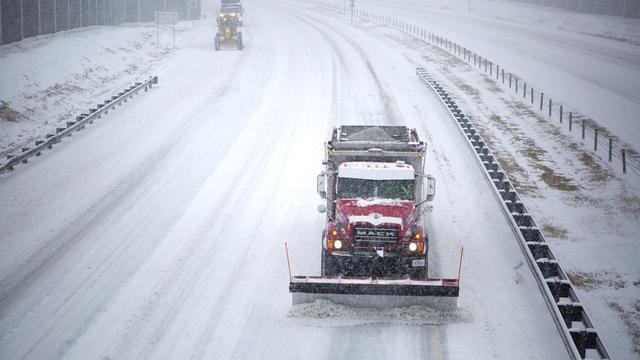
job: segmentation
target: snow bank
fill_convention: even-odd
[[[96,26],[26,39],[20,42],[0,47],[0,102],[0,154],[4,154],[48,133],[59,124],[63,124],[131,83],[148,76],[157,60],[169,54],[168,50],[156,47],[156,27],[151,25],[124,25],[116,27]],[[163,33],[160,40],[162,44],[170,37]]]
[[[293,305],[287,316],[299,323],[310,325],[333,327],[344,327],[377,324],[416,325],[439,325],[464,322],[469,322],[473,319],[466,309],[462,308],[454,310],[437,310],[423,306],[415,306],[383,309],[352,307],[331,302],[327,300],[317,300],[311,303]]]

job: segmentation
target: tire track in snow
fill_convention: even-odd
[[[375,70],[370,61],[368,56],[360,46],[341,32],[338,32],[341,38],[355,50],[374,83],[376,88],[378,103],[380,108],[378,112],[384,114],[384,125],[398,125],[403,124],[403,120],[398,110],[392,95],[389,94],[382,80]],[[347,69],[353,67],[353,65],[348,65],[348,62],[344,60],[343,51],[337,43],[336,39],[332,38],[330,34],[337,34],[331,28],[316,19],[310,20],[310,16],[295,14],[297,10],[281,7],[282,11],[287,13],[315,29],[331,44],[340,60],[343,68]],[[356,122],[360,122],[360,119],[352,119],[350,123]],[[336,124],[337,126],[345,122],[343,121]]]
[[[397,105],[390,94],[386,89],[372,65],[367,54],[361,46],[357,44],[354,40],[346,36],[342,32],[338,32],[341,38],[353,48],[357,53],[373,79],[379,96],[380,101],[383,105],[383,110],[386,115],[387,120],[386,124],[393,125],[397,125],[404,124],[404,120],[397,109]],[[331,347],[330,357],[345,358],[351,357],[357,355],[350,352],[363,347],[362,345],[353,344],[353,339],[358,339],[364,336],[358,335],[359,330],[355,329],[346,339],[351,339],[345,342],[344,331],[338,331],[334,332],[334,346]],[[428,326],[432,329],[427,333],[425,330],[425,337],[429,337],[432,345],[432,349],[425,349],[417,353],[428,354],[430,358],[440,359],[448,357],[442,348],[442,340],[444,337],[446,342],[446,332],[442,333],[439,326]],[[335,39],[331,38],[329,34],[334,34],[337,32],[329,26],[321,23],[315,19],[311,21],[304,16],[298,15],[294,16],[318,31],[332,46],[335,51],[340,54],[341,51]],[[379,331],[370,332],[366,330],[368,334],[365,338],[372,343],[383,344],[387,341]],[[379,358],[387,358],[392,354],[386,354]],[[384,348],[380,348],[378,352],[384,354]],[[372,340],[372,337],[379,337],[378,341]],[[343,59],[342,64],[347,64]]]
[[[157,345],[164,341],[172,341],[166,337],[166,331],[172,328],[179,312],[184,310],[184,303],[190,298],[197,279],[201,279],[203,272],[210,270],[210,266],[205,264],[216,258],[218,246],[207,248],[208,241],[201,230],[192,236],[202,238],[199,240],[195,239],[192,247],[184,251],[185,254],[198,254],[196,259],[190,261],[176,260],[177,267],[170,271],[171,278],[159,282],[161,288],[154,290],[154,302],[145,304],[145,308],[131,313],[137,314],[142,313],[144,318],[155,318],[152,332],[138,355],[139,358],[153,357],[158,352]],[[253,181],[252,177],[238,173],[234,176],[225,173],[225,177],[243,179],[240,183],[229,184],[236,190],[231,192],[220,189],[220,192],[229,195],[226,202],[232,205],[230,209],[228,204],[225,211],[229,213],[238,213],[242,212],[241,204],[251,203],[251,192],[245,191],[249,181]],[[223,312],[229,294],[237,284],[234,280],[241,274],[225,277],[226,282],[217,284],[219,294],[217,299],[211,302],[216,312]],[[258,137],[251,142],[249,137],[260,136],[274,139],[287,134],[282,134],[280,130],[268,122],[263,122],[260,128],[252,127],[250,136],[238,136],[243,142],[260,143]],[[258,158],[249,156],[245,157],[245,164],[239,166],[238,170],[255,168],[252,163],[261,163],[268,152],[260,152]],[[235,236],[229,226],[223,224],[222,228],[216,232],[217,238],[231,238]],[[121,349],[116,357],[125,356],[131,349],[132,344],[120,344]],[[268,88],[267,93],[276,94],[282,94],[277,88]],[[200,223],[216,223],[214,214],[207,220]],[[168,307],[155,303],[166,301],[167,297],[171,299]],[[133,335],[139,333],[141,329],[132,328],[127,331]],[[229,268],[240,267],[240,262],[244,258],[240,257],[236,261],[238,266],[230,264]],[[205,332],[202,336],[205,340],[205,344],[212,339]],[[215,318],[207,322],[213,325],[217,322]],[[161,312],[162,316],[152,315]],[[265,87],[257,87],[264,91]],[[235,251],[233,254],[242,255]],[[129,338],[124,336],[125,341]],[[269,68],[269,64],[264,65]]]
[[[219,213],[214,212],[199,222],[204,226],[197,232],[192,234],[190,242],[183,250],[184,257],[172,260],[174,267],[169,272],[169,277],[157,283],[159,287],[154,288],[153,295],[140,310],[131,314],[142,314],[142,319],[137,319],[127,331],[132,337],[122,336],[122,341],[117,347],[117,357],[130,355],[133,347],[143,346],[138,353],[139,358],[153,357],[156,351],[155,346],[166,338],[166,331],[171,328],[179,312],[185,309],[183,304],[187,301],[197,282],[192,279],[200,279],[202,274],[208,268],[205,264],[215,257],[219,248],[219,243],[212,247],[210,243],[210,239],[202,234],[208,227],[204,224],[219,224]],[[238,174],[234,177],[242,180],[241,182],[227,183],[227,189],[219,189],[220,194],[231,195],[230,198],[238,197],[238,201],[231,201],[231,208],[226,208],[225,213],[241,213],[241,204],[249,203],[248,194],[242,190],[251,178]],[[261,91],[246,94],[245,98],[249,96],[260,99],[260,94],[269,87],[271,77],[266,77],[260,82],[264,85],[255,87]],[[139,339],[139,333],[153,325],[148,340],[143,343],[137,344],[135,339]],[[216,232],[219,237],[233,237],[232,229],[225,224]],[[236,146],[241,142],[246,142],[249,138],[240,134],[233,138]],[[227,153],[232,150],[230,145],[224,154],[211,157],[223,159],[228,157]],[[239,169],[251,168],[248,164],[250,157],[245,157],[245,163]],[[233,285],[231,277],[222,288],[228,288]],[[261,64],[269,69],[274,63]],[[193,254],[198,254],[195,259],[186,259]],[[246,118],[250,118],[252,113],[247,110]],[[267,71],[263,71],[264,77],[271,74]],[[270,89],[269,93],[277,93],[276,89]],[[224,174],[228,178],[235,178],[230,174]],[[165,306],[167,299],[172,299]],[[153,321],[151,326],[146,321]],[[227,202],[220,198],[219,202]],[[259,143],[256,138],[253,143]],[[261,152],[261,157],[266,153]],[[244,123],[236,121],[231,121],[237,123]]]
[[[2,328],[12,329],[25,319],[11,305],[27,294],[35,281],[39,281],[44,277],[51,277],[47,274],[77,246],[85,243],[92,230],[95,230],[96,223],[100,224],[113,217],[126,201],[135,204],[147,191],[141,190],[152,184],[158,175],[165,171],[164,166],[168,154],[175,151],[179,143],[184,142],[184,136],[195,128],[211,121],[206,117],[201,117],[194,121],[188,121],[180,126],[173,132],[172,136],[139,165],[131,171],[130,175],[121,182],[104,197],[92,205],[89,211],[53,238],[56,239],[66,239],[52,251],[39,256],[43,261],[35,262],[36,268],[21,278],[17,275],[14,280],[19,288],[9,287],[9,298],[5,297],[2,309],[7,316],[2,316]],[[70,309],[74,309],[74,317],[78,317],[78,307],[95,306],[96,304],[78,304],[83,298],[93,303],[100,293],[100,303],[107,303],[119,285],[115,284],[115,288],[102,286],[92,297],[87,298],[88,294],[80,294],[88,289],[95,289],[99,283],[104,283],[105,272],[128,258],[135,259],[136,250],[142,250],[134,235],[128,241],[116,243],[115,246],[97,266],[93,266],[74,290],[67,294],[51,313],[43,331],[28,351],[27,355],[37,349],[54,328],[61,326],[55,319],[67,318]],[[191,111],[194,115],[205,108],[218,101],[218,97],[223,94],[225,88],[219,88],[203,100],[200,107]],[[86,328],[94,320],[94,315],[90,314],[86,318],[80,319],[75,333],[81,333],[81,329]],[[186,187],[187,192],[181,201],[186,201],[195,195],[192,188]],[[233,77],[244,61],[242,59],[235,64],[229,76]],[[38,300],[38,304],[48,303],[51,299],[47,296]],[[139,229],[156,228],[151,224],[140,224]],[[222,141],[214,147],[225,149]],[[147,218],[155,218],[154,213],[148,213]],[[163,209],[155,208],[155,213],[159,214]],[[55,280],[51,286],[58,286]],[[5,313],[11,309],[11,314]],[[190,119],[194,116],[186,116]]]

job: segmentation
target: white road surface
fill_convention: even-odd
[[[164,359],[168,358],[245,359],[409,358],[454,359],[470,358],[563,359],[567,354],[508,225],[456,127],[415,74],[416,59],[405,59],[400,44],[351,27],[338,15],[289,2],[246,1],[245,50],[213,51],[213,23],[202,21],[189,34],[191,46],[180,49],[158,69],[160,84],[33,161],[0,178],[0,359]],[[430,318],[418,307],[381,317],[366,315],[327,319],[296,313],[292,317],[283,242],[288,241],[295,274],[318,274],[323,216],[316,212],[315,176],[321,170],[323,144],[332,126],[343,124],[404,124],[417,128],[429,144],[427,169],[438,179],[438,194],[427,223],[432,235],[432,276],[455,276],[460,245],[465,247],[459,315],[441,322]],[[325,303],[327,315],[335,310]]]

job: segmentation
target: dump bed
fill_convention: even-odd
[[[339,128],[334,128],[332,138],[328,143],[328,148],[337,151],[367,151],[370,149],[378,149],[384,151],[411,153],[417,154],[424,151],[426,145],[419,139],[415,129],[410,129],[404,126],[343,126]]]

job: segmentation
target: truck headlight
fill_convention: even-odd
[[[334,248],[339,250],[340,249],[342,248],[342,244],[341,240],[335,240],[334,243]]]
[[[415,242],[411,242],[409,245],[409,249],[410,251],[414,252],[416,251],[418,247],[416,243]]]

